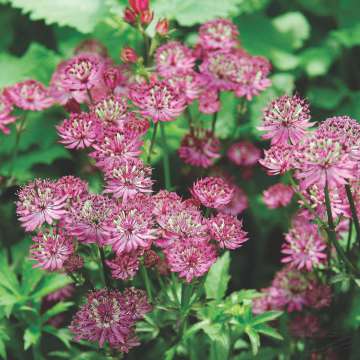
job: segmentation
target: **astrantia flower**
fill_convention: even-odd
[[[167,81],[163,80],[164,81],[152,81],[148,84],[143,83],[136,86],[131,89],[130,94],[131,99],[136,106],[140,109],[140,113],[145,117],[150,117],[155,123],[159,121],[172,121],[182,113],[186,106],[186,101],[185,97],[178,93]]]
[[[319,318],[312,314],[298,315],[292,319],[289,325],[289,329],[292,336],[299,338],[309,338],[320,337],[323,333],[320,323]]]
[[[172,77],[168,79],[169,83],[174,87],[176,91],[184,96],[188,104],[192,103],[196,99],[198,98],[203,89],[203,82],[201,77],[196,71],[192,71],[182,75],[177,75]]]
[[[66,273],[72,273],[77,271],[82,268],[83,268],[84,264],[84,260],[83,259],[80,255],[74,254],[73,254],[64,262],[63,266]]]
[[[187,164],[200,167],[207,168],[212,165],[216,159],[220,158],[220,142],[210,131],[200,130],[188,134],[182,139],[180,147],[178,151],[179,157]]]
[[[74,335],[76,340],[86,340],[94,342],[98,342],[100,347],[103,347],[105,342],[108,342],[111,347],[119,349],[128,346],[127,342],[133,337],[133,329],[136,320],[140,315],[132,311],[129,305],[129,294],[125,295],[117,290],[110,290],[102,289],[96,291],[90,292],[87,297],[87,301],[79,310],[75,315],[69,328]]]
[[[89,114],[84,112],[80,113],[71,113],[69,119],[65,119],[60,125],[56,126],[59,135],[61,139],[60,142],[70,149],[82,149],[91,146],[97,139],[100,133],[100,127],[98,121]]]
[[[74,250],[73,244],[71,239],[60,231],[56,232],[55,228],[54,230],[45,232],[39,232],[33,239],[34,243],[31,247],[30,252],[31,258],[38,263],[33,267],[40,267],[46,270],[53,271],[62,269],[65,261],[73,254]]]
[[[118,255],[131,252],[141,248],[145,249],[150,247],[151,243],[156,237],[156,230],[154,227],[152,217],[147,213],[136,208],[128,209],[118,206],[111,219],[107,221],[106,228],[108,234],[108,238],[106,244],[111,245],[114,252]]]
[[[89,194],[73,204],[66,219],[66,227],[72,235],[77,237],[80,242],[89,243],[96,243],[103,245],[107,237],[107,233],[104,228],[106,222],[113,212],[115,205],[113,201],[107,197],[101,195]]]
[[[116,279],[127,280],[133,278],[136,274],[139,269],[140,261],[137,253],[130,253],[128,254],[124,254],[112,260],[106,260],[106,265],[111,269],[111,273],[112,277]]]
[[[208,90],[210,91],[205,91],[200,95],[199,100],[199,110],[201,113],[208,114],[212,114],[216,113],[220,111],[221,104],[219,99],[218,92],[217,90]]]
[[[174,192],[170,192],[166,190],[160,190],[158,193],[152,196],[153,204],[152,214],[158,217],[169,214],[169,213],[178,209],[183,209],[182,198],[178,194]]]
[[[127,109],[127,102],[123,97],[109,96],[99,101],[90,108],[95,117],[106,124],[114,124],[119,126],[123,123]]]
[[[281,252],[285,255],[282,259],[282,263],[289,263],[293,268],[304,269],[310,271],[326,261],[327,256],[326,251],[327,246],[320,234],[316,225],[310,223],[306,224],[305,223],[300,227],[293,227],[285,236],[285,242],[282,247]]]
[[[142,319],[145,314],[152,310],[152,306],[148,302],[147,296],[144,290],[133,288],[135,287],[131,287],[125,289],[123,293],[125,303],[124,305],[129,313],[133,320],[138,320]]]
[[[186,239],[181,239],[172,243],[171,246],[165,248],[164,252],[171,271],[178,273],[180,277],[184,278],[188,283],[191,282],[194,277],[201,277],[208,271],[217,258],[215,247],[207,242],[201,241],[196,241],[196,239],[188,238]]]
[[[128,113],[124,122],[123,127],[123,131],[125,135],[126,138],[138,138],[145,134],[150,127],[150,122],[146,119],[137,117],[134,113]]]
[[[71,298],[75,291],[75,288],[73,284],[69,284],[49,294],[45,297],[46,301],[53,302],[57,302],[65,300]]]
[[[209,219],[208,224],[209,232],[211,237],[218,242],[220,247],[228,249],[233,250],[242,246],[244,242],[248,240],[247,234],[242,228],[242,221],[239,220],[234,216],[219,213],[214,217]]]
[[[314,184],[324,188],[326,183],[330,186],[345,185],[349,179],[355,178],[354,177],[355,162],[350,159],[348,154],[344,152],[341,145],[338,141],[328,138],[321,137],[316,135],[314,135],[309,137],[301,144],[297,153],[297,166],[299,170],[296,175],[300,180],[300,184],[301,188],[305,189]]]
[[[27,185],[22,187],[18,195],[19,200],[17,202],[17,213],[22,224],[26,231],[32,231],[43,224],[45,222],[51,225],[56,220],[60,219],[65,215],[66,211],[64,210],[66,197],[58,193],[56,183],[47,180],[37,179]]]
[[[87,40],[83,40],[75,49],[74,52],[76,55],[84,53],[87,54],[89,53],[99,55],[105,59],[108,55],[108,51],[105,45],[99,41],[95,39],[85,39]]]
[[[287,206],[290,202],[294,193],[292,187],[281,183],[279,183],[269,187],[268,189],[263,192],[263,200],[267,207],[272,209]]]
[[[230,185],[227,181],[219,177],[208,177],[201,179],[194,183],[191,192],[195,199],[196,199],[202,204],[207,207],[214,208],[218,208],[223,206],[229,204],[233,197],[234,193],[234,187]]]
[[[38,111],[43,110],[52,106],[54,101],[51,97],[48,90],[44,85],[39,82],[35,80],[27,80],[8,87],[5,91],[6,95],[16,107],[25,110]]]
[[[248,141],[241,141],[231,145],[227,152],[228,158],[235,164],[239,166],[251,166],[256,164],[261,156],[261,150],[252,143]]]
[[[85,91],[90,89],[97,85],[102,73],[103,67],[102,59],[98,56],[94,54],[87,53],[83,53],[76,56],[68,61],[64,71],[63,85],[70,91]]]
[[[264,150],[264,158],[259,160],[260,164],[267,169],[267,173],[272,176],[280,174],[283,174],[293,168],[294,165],[295,155],[294,153],[296,148],[289,145],[283,146],[273,146],[268,150]]]
[[[13,106],[8,97],[6,96],[2,93],[0,93],[0,131],[1,131],[5,134],[9,134],[10,131],[6,126],[16,121],[16,117],[12,115],[11,116],[12,109],[13,111]]]
[[[311,127],[310,118],[310,112],[308,103],[303,99],[296,95],[292,96],[284,95],[271,102],[264,111],[263,124],[258,129],[266,132],[262,137],[265,139],[271,139],[271,145],[282,145],[290,142],[294,144],[298,143],[303,137],[308,128]]]
[[[184,75],[192,70],[195,64],[195,59],[192,55],[191,50],[178,41],[172,41],[163,45],[158,48],[155,55],[157,72],[164,77],[170,77],[176,75]]]
[[[199,42],[201,46],[207,50],[218,50],[216,49],[228,50],[238,45],[238,41],[237,38],[239,34],[236,26],[230,20],[224,19],[216,19],[207,22],[200,27],[199,32]]]
[[[68,198],[68,200],[74,201],[87,194],[88,192],[88,185],[86,181],[82,180],[81,179],[70,175],[71,176],[64,176],[57,180],[56,185],[57,193]]]
[[[227,214],[231,215],[236,216],[242,213],[248,206],[248,199],[246,194],[242,189],[235,185],[234,186],[234,194],[232,200],[227,205],[217,208],[218,211],[224,214]]]
[[[332,291],[330,286],[326,284],[321,284],[315,281],[312,282],[311,281],[306,295],[307,297],[307,305],[312,308],[316,309],[320,309],[331,306],[330,305],[332,300]]]
[[[114,165],[105,172],[105,179],[106,183],[104,192],[113,194],[114,198],[121,198],[123,203],[127,203],[131,199],[138,193],[151,193],[153,181],[151,179],[151,168],[147,166],[140,160],[132,160],[124,161]]]

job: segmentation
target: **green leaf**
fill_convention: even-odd
[[[45,322],[54,316],[55,316],[61,313],[68,311],[69,308],[75,304],[72,302],[59,302],[49,309],[41,316],[42,320],[42,322]]]
[[[258,325],[255,327],[256,331],[262,334],[279,340],[283,340],[283,338],[281,334],[278,331],[271,327],[267,325],[263,324],[259,325]]]
[[[24,335],[24,349],[26,350],[32,346],[37,344],[40,338],[41,332],[41,330],[39,326],[35,325],[32,325],[26,329]]]
[[[61,26],[68,26],[76,28],[79,31],[85,33],[90,33],[99,21],[103,18],[107,11],[106,2],[102,0],[50,0],[10,0],[11,5],[16,8],[20,8],[23,13],[29,13],[32,20],[38,20],[43,19],[47,25],[55,23]]]
[[[221,256],[211,268],[207,275],[205,282],[205,287],[206,297],[209,299],[221,300],[225,295],[230,277],[229,273],[230,261],[230,255],[228,251]]]
[[[4,251],[0,251],[0,286],[1,286],[15,294],[19,294],[19,283],[17,279],[16,275],[13,271],[9,266],[7,261],[7,257]]]
[[[253,355],[256,355],[258,352],[260,345],[260,338],[258,333],[253,329],[249,327],[247,327],[246,326],[245,331],[248,336],[250,340]]]
[[[265,312],[255,317],[254,318],[251,323],[253,324],[251,325],[255,325],[268,322],[276,319],[282,315],[284,313],[280,311],[267,311],[269,312]]]
[[[72,281],[69,277],[61,274],[57,274],[53,273],[51,274],[47,274],[45,278],[44,276],[42,279],[31,296],[34,300],[38,300],[47,295],[71,283]]]
[[[348,28],[344,28],[337,30],[334,31],[329,34],[344,46],[348,48],[354,47],[355,46],[360,45],[360,23],[358,23],[353,26]]]
[[[211,340],[211,360],[218,360],[227,359],[229,354],[230,346],[230,340],[228,334],[225,330],[224,326],[222,324],[214,323],[207,324],[203,324],[202,330],[208,335]]]
[[[69,349],[71,348],[71,345],[72,335],[68,329],[58,329],[53,327],[49,325],[43,327],[43,330],[48,333],[56,337]]]
[[[21,289],[21,293],[25,295],[29,294],[34,290],[36,286],[45,274],[44,271],[39,269],[33,268],[34,263],[36,262],[26,259],[23,263],[22,276]]]
[[[315,86],[308,89],[307,96],[312,106],[316,106],[322,109],[331,110],[336,109],[342,101],[347,95],[348,91],[345,86],[327,87]]]

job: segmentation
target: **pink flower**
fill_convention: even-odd
[[[75,288],[73,284],[71,284],[64,286],[64,287],[49,294],[45,297],[45,300],[51,302],[57,302],[62,301],[68,299],[72,297],[75,291]]]
[[[178,241],[174,241],[170,246],[165,248],[164,252],[171,271],[178,273],[180,277],[184,278],[189,284],[194,277],[201,277],[208,271],[217,258],[216,250],[214,246],[202,240],[198,241],[192,238],[187,238],[185,239],[179,239]]]
[[[191,50],[178,41],[171,41],[163,45],[158,48],[155,55],[157,72],[164,77],[170,77],[176,75],[184,75],[192,71],[195,64],[195,59],[192,55]]]
[[[234,193],[234,187],[227,182],[223,179],[219,177],[206,177],[199,180],[195,183],[193,185],[191,192],[195,199],[196,199],[203,205],[207,207],[214,208],[219,208],[225,205],[229,204],[233,197]]]
[[[320,234],[316,225],[309,223],[302,225],[304,226],[294,227],[285,235],[285,242],[282,247],[281,252],[285,255],[282,259],[282,263],[289,263],[293,268],[304,269],[310,271],[326,261],[327,258],[326,251],[327,246]]]
[[[267,173],[272,176],[276,175],[283,174],[288,171],[294,167],[295,153],[296,148],[294,146],[286,145],[284,146],[273,146],[268,150],[264,151],[265,155],[264,159],[260,159],[259,162],[261,165],[267,169]]]
[[[76,340],[86,340],[94,342],[98,342],[100,347],[103,347],[105,342],[109,343],[110,347],[125,350],[134,345],[134,337],[133,333],[136,320],[143,317],[145,311],[149,311],[150,307],[143,307],[143,312],[139,312],[139,310],[130,305],[134,302],[144,303],[146,300],[144,294],[141,298],[137,293],[124,292],[123,294],[117,290],[100,289],[89,293],[87,297],[87,301],[75,315],[69,328],[74,335]],[[143,297],[145,300],[141,301]]]
[[[241,141],[231,145],[227,152],[228,157],[235,165],[242,166],[251,166],[256,164],[261,156],[261,152],[259,148],[258,148],[252,143],[248,141]]]
[[[64,87],[70,91],[85,91],[91,89],[97,85],[102,74],[103,68],[103,61],[100,56],[94,54],[88,53],[81,53],[68,61],[64,70],[64,77],[62,80]]]
[[[167,81],[163,80],[164,81],[152,81],[148,84],[143,83],[135,85],[130,91],[130,97],[134,104],[140,109],[140,113],[145,117],[150,117],[155,123],[159,121],[172,121],[182,113],[186,106],[186,101],[185,97],[179,94]]]
[[[111,245],[114,252],[119,256],[124,253],[128,253],[136,250],[140,248],[145,249],[149,248],[153,240],[156,240],[156,230],[154,227],[153,220],[150,214],[137,208],[126,208],[122,206],[118,206],[117,208],[106,225],[107,237],[106,244]],[[140,208],[143,204],[138,204]]]
[[[178,151],[179,156],[185,163],[190,165],[195,166],[206,168],[210,167],[216,159],[220,158],[220,143],[218,139],[209,131],[199,129],[194,132],[188,134],[182,139],[180,147]]]
[[[348,180],[354,178],[355,162],[350,159],[349,154],[345,153],[340,143],[330,138],[319,137],[316,133],[303,141],[297,153],[297,168],[299,169],[296,175],[300,182],[301,188],[305,189],[312,185],[316,184],[324,189],[326,182],[330,187],[334,186],[346,184]]]
[[[57,180],[56,185],[57,193],[62,196],[67,197],[68,200],[73,201],[77,200],[88,193],[88,186],[87,182],[76,177],[69,175],[71,176],[64,176]]]
[[[125,47],[123,48],[122,48],[120,56],[121,60],[125,63],[131,64],[135,64],[139,58],[136,52],[133,48],[129,47]]]
[[[217,49],[228,50],[236,46],[240,43],[237,39],[239,34],[236,26],[230,20],[224,19],[216,19],[207,22],[200,27],[199,32],[199,42],[202,47],[207,50],[219,50]]]
[[[176,91],[184,96],[188,104],[192,103],[195,99],[199,98],[200,93],[203,91],[203,82],[201,77],[196,71],[192,71],[182,75],[177,75],[172,77],[168,79],[169,83],[174,87]]]
[[[123,254],[119,256],[112,260],[106,260],[106,264],[111,270],[111,274],[113,278],[118,279],[124,280],[128,280],[134,277],[138,271],[140,263],[139,258],[137,253],[130,253],[128,254]]]
[[[280,183],[273,185],[263,192],[263,200],[267,207],[271,209],[287,206],[291,201],[294,192],[291,186],[290,186]]]
[[[90,194],[83,197],[78,201],[73,203],[66,218],[66,227],[71,234],[77,237],[80,242],[89,243],[96,243],[100,245],[104,244],[107,237],[107,233],[105,229],[105,224],[109,217],[110,218],[115,207],[115,203],[110,199],[101,195]]]
[[[0,132],[1,130],[4,134],[8,134],[11,132],[10,131],[6,126],[16,121],[16,117],[11,115],[12,109],[13,111],[13,106],[8,97],[3,94],[5,93],[0,93]]]
[[[62,269],[65,261],[72,255],[74,251],[74,247],[72,242],[70,238],[65,235],[60,231],[53,230],[51,231],[49,230],[44,233],[40,232],[33,238],[34,244],[31,246],[30,251],[31,258],[38,263],[33,267],[40,267],[46,270],[53,271]]]
[[[133,113],[128,113],[126,117],[123,125],[123,129],[125,136],[126,137],[130,139],[131,138],[138,138],[142,136],[147,132],[150,127],[150,125],[149,121],[143,118],[139,118]]]
[[[174,192],[170,192],[166,190],[160,190],[158,193],[152,196],[153,203],[153,207],[152,212],[156,217],[159,217],[163,215],[166,215],[176,209],[182,209],[183,205],[182,203],[182,199],[178,194]]]
[[[292,319],[289,325],[289,329],[292,336],[299,338],[313,338],[320,337],[324,334],[320,324],[319,318],[312,314],[298,315]]]
[[[209,231],[211,238],[219,242],[219,247],[233,250],[242,246],[244,242],[248,240],[247,234],[242,228],[242,221],[238,220],[235,216],[220,213],[214,217],[209,219],[208,224]]]
[[[95,39],[85,39],[75,48],[74,52],[76,55],[83,54],[93,54],[101,56],[103,58],[107,58],[108,56],[108,51],[105,45],[99,41]]]
[[[91,111],[94,116],[99,120],[105,124],[114,124],[120,127],[124,122],[127,109],[127,101],[122,97],[112,96],[108,96],[110,97],[106,97],[99,101],[91,107]]]
[[[200,95],[199,100],[199,110],[201,113],[208,114],[212,114],[216,113],[220,111],[221,105],[218,94],[219,93],[215,90],[208,90],[210,91],[205,91]]]
[[[43,224],[45,222],[51,225],[55,220],[59,220],[67,213],[64,209],[65,205],[66,197],[59,194],[55,183],[48,180],[37,179],[27,185],[22,187],[18,195],[19,200],[16,202],[19,219],[26,231],[32,231]]]
[[[308,290],[306,294],[307,298],[307,305],[311,308],[318,309],[322,309],[330,306],[332,299],[332,291],[330,286],[325,284],[321,284],[314,281],[310,283]]]
[[[116,198],[121,198],[123,203],[126,203],[134,197],[138,193],[151,193],[153,182],[151,178],[152,169],[148,166],[145,166],[143,162],[140,160],[130,160],[121,162],[110,168],[105,173],[105,178],[106,184],[104,193],[111,193]]]
[[[65,145],[66,148],[73,149],[82,149],[91,146],[98,138],[100,131],[100,126],[96,119],[95,119],[88,113],[83,112],[81,113],[71,113],[69,119],[65,119],[60,125],[56,126],[59,135],[61,139],[60,142]]]
[[[38,111],[43,110],[52,106],[54,101],[50,96],[48,89],[46,89],[44,85],[39,82],[35,80],[26,80],[5,89],[5,94],[15,106],[21,109],[25,110]]]
[[[65,271],[69,274],[77,271],[82,268],[83,268],[84,264],[84,260],[83,259],[80,255],[74,254],[73,254],[64,262],[63,266]]]
[[[242,213],[248,206],[248,199],[246,194],[242,189],[235,185],[233,185],[234,187],[234,194],[232,199],[229,204],[225,205],[216,209],[221,213],[236,216]]]
[[[311,128],[310,117],[310,112],[308,103],[303,99],[296,95],[292,96],[284,95],[271,102],[264,111],[263,125],[257,128],[266,132],[262,137],[265,139],[271,139],[271,145],[285,145],[289,142],[296,145],[304,136],[308,128]]]

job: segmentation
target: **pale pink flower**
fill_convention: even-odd
[[[292,187],[281,183],[279,183],[269,187],[268,189],[263,192],[263,200],[267,207],[271,209],[287,206],[290,203],[294,193]]]
[[[213,217],[208,220],[208,227],[211,238],[217,241],[220,247],[228,249],[233,250],[240,247],[248,240],[247,233],[243,230],[242,225],[242,221],[239,220],[234,216],[220,213]]]
[[[126,137],[130,139],[131,138],[138,138],[142,136],[147,132],[150,127],[150,124],[148,120],[140,117],[137,117],[134,112],[129,112],[131,113],[128,113],[125,119],[123,126],[123,131]]]
[[[233,185],[234,189],[234,194],[232,199],[229,204],[225,205],[216,209],[221,213],[236,216],[242,213],[248,206],[248,199],[246,194],[243,189],[235,185]]]
[[[264,158],[259,160],[259,162],[262,166],[266,168],[268,175],[272,176],[286,173],[288,171],[294,167],[295,157],[295,152],[296,148],[294,146],[287,145],[283,146],[273,146],[268,150],[264,150]]]
[[[235,165],[242,166],[251,166],[256,164],[259,160],[261,156],[261,150],[252,143],[248,141],[241,141],[231,145],[227,152],[227,156]]]
[[[44,85],[39,82],[35,80],[27,80],[19,83],[5,89],[5,94],[10,100],[12,104],[21,109],[25,110],[38,111],[46,109],[52,106],[54,102],[49,93],[49,91]]]
[[[122,126],[126,116],[127,106],[127,102],[124,97],[114,96],[108,96],[99,101],[92,106],[91,107],[91,112],[96,118],[102,122],[107,125],[112,124],[116,125],[120,127]]]
[[[192,103],[195,99],[199,98],[200,95],[203,90],[203,86],[204,84],[201,76],[195,71],[191,71],[183,75],[178,75],[168,78],[169,83],[174,87],[177,92],[182,94],[185,98],[187,103],[188,104]]]
[[[64,209],[65,205],[66,197],[58,193],[56,183],[48,180],[36,179],[34,181],[23,187],[21,189],[18,194],[18,200],[16,203],[19,219],[26,231],[32,231],[39,227],[44,223],[52,224],[55,220],[59,220],[67,213]]]
[[[201,204],[207,207],[214,208],[224,207],[222,206],[229,204],[233,197],[235,191],[233,186],[223,179],[219,177],[206,177],[201,179],[194,183],[191,192],[194,198],[198,200]]]
[[[84,112],[79,113],[71,113],[69,119],[65,119],[60,125],[56,126],[57,132],[61,139],[60,142],[65,145],[66,148],[73,149],[82,149],[91,146],[98,138],[101,132],[100,123],[89,114]]]
[[[170,192],[166,190],[160,190],[158,193],[152,196],[153,204],[153,208],[152,213],[157,217],[163,216],[168,214],[176,209],[182,209],[183,205],[182,203],[182,199],[178,194],[174,192]]]
[[[178,150],[179,157],[187,164],[200,167],[207,168],[213,165],[216,159],[220,158],[220,143],[218,139],[209,131],[200,129],[197,130],[188,134],[182,139],[180,147]]]
[[[11,132],[10,131],[6,126],[16,121],[17,118],[10,113],[13,111],[13,106],[10,100],[7,96],[0,92],[0,132],[1,130],[4,134],[8,134]]]
[[[140,264],[139,255],[136,253],[126,253],[116,257],[112,260],[106,260],[106,264],[111,270],[111,274],[113,278],[118,279],[124,280],[128,280],[134,277],[138,271]]]
[[[310,118],[310,112],[308,103],[297,95],[292,96],[284,95],[273,101],[264,109],[263,124],[257,128],[266,132],[262,137],[265,139],[271,139],[271,145],[283,145],[288,143],[297,144],[304,136],[307,130],[311,127]]]
[[[199,110],[201,113],[208,114],[212,114],[216,113],[220,111],[221,104],[219,99],[218,92],[217,90],[207,90],[209,91],[205,91],[200,95],[199,100]]]
[[[57,193],[61,196],[67,197],[67,200],[73,201],[77,200],[88,193],[88,183],[80,178],[69,175],[70,176],[64,176],[56,181],[56,187]]]
[[[40,267],[45,270],[53,271],[62,269],[65,261],[72,255],[74,251],[74,247],[71,239],[60,231],[52,230],[53,231],[40,232],[33,238],[34,244],[31,246],[30,251],[31,258],[38,263],[33,267]]]
[[[184,75],[192,71],[195,64],[195,59],[192,54],[191,50],[181,43],[177,41],[171,41],[163,45],[158,48],[155,55],[156,65],[157,72],[162,76],[167,78],[176,75]]]

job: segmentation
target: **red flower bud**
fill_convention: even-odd
[[[134,63],[137,61],[138,57],[138,56],[133,48],[129,47],[124,47],[121,51],[120,57],[123,62],[126,63]]]
[[[149,0],[129,0],[129,4],[130,6],[136,14],[140,14],[145,11],[149,10]]]
[[[140,20],[142,25],[146,25],[150,24],[153,19],[154,13],[150,10],[144,10],[140,15]]]
[[[105,84],[109,89],[114,90],[118,83],[119,78],[120,74],[119,73],[119,69],[115,67],[110,67],[106,69],[103,74],[103,77]]]
[[[136,16],[137,16],[135,12],[131,9],[127,7],[124,12],[124,21],[130,24],[130,25],[134,25],[136,22]]]
[[[160,19],[156,25],[156,32],[161,36],[166,36],[168,34],[169,28],[169,21],[166,19]]]

